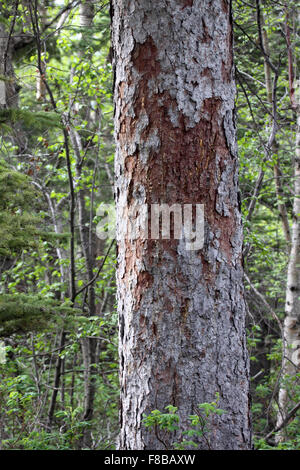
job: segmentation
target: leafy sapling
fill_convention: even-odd
[[[180,423],[180,418],[178,414],[178,408],[172,405],[169,405],[164,408],[169,412],[163,413],[158,410],[152,410],[150,414],[144,417],[143,422],[144,426],[150,429],[155,428],[158,434],[159,430],[171,433],[179,431],[183,437],[179,442],[173,442],[173,448],[177,450],[183,450],[191,448],[198,448],[201,441],[206,445],[208,449],[211,449],[209,437],[210,430],[208,422],[210,417],[213,415],[221,415],[227,412],[226,411],[218,407],[219,393],[216,393],[216,400],[212,402],[198,404],[196,414],[192,415],[189,415],[188,419],[190,424],[190,428],[182,430]],[[166,447],[166,443],[162,440]]]

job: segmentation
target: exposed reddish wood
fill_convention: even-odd
[[[229,5],[230,4],[230,0],[221,0],[221,3],[222,9],[224,13],[228,13]]]
[[[183,8],[181,9],[185,9],[184,8],[193,6],[193,1],[195,0],[181,0],[183,4]]]
[[[208,43],[212,39],[209,33],[209,31],[203,18],[202,19],[203,35],[201,39],[201,42],[204,43]]]
[[[210,226],[214,231],[220,230],[220,246],[229,261],[231,258],[232,249],[230,240],[235,230],[236,217],[224,217],[217,213],[215,207],[215,199],[219,182],[215,177],[216,173],[221,173],[226,164],[225,160],[231,157],[224,134],[220,132],[220,100],[213,98],[204,100],[201,112],[202,118],[196,126],[190,129],[186,127],[185,117],[180,116],[178,126],[174,127],[170,120],[168,109],[172,108],[176,109],[176,103],[170,96],[168,92],[161,93],[158,100],[149,95],[148,82],[159,74],[160,68],[157,58],[157,48],[150,37],[145,43],[136,46],[133,54],[134,66],[142,75],[134,106],[135,116],[140,116],[141,112],[146,112],[149,118],[149,125],[141,132],[141,140],[146,141],[154,130],[158,131],[161,144],[159,151],[150,153],[149,162],[146,169],[141,164],[137,148],[133,155],[127,155],[125,159],[125,166],[130,184],[128,195],[128,204],[133,196],[133,188],[140,181],[146,189],[146,198],[149,205],[154,203],[181,204],[195,203],[204,204],[205,210],[205,215]],[[134,141],[137,128],[137,119],[127,116],[125,107],[122,114],[119,140],[127,145],[130,140]],[[139,240],[135,244],[129,243],[127,248],[128,256],[127,271],[130,275],[131,269],[135,269],[133,260],[139,259]],[[176,247],[177,241],[171,242],[162,240],[154,241],[148,240],[147,245],[150,259],[151,245],[162,244],[167,252],[174,252],[174,257],[177,256]],[[207,267],[207,279],[213,282],[214,278],[208,263],[203,259],[204,273]],[[223,64],[227,81],[230,77],[230,67]],[[216,152],[220,156],[219,169],[216,168]],[[206,68],[203,72],[204,77],[211,75],[210,69]],[[122,97],[124,85],[119,90]],[[231,180],[228,185],[233,184]]]

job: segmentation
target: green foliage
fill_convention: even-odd
[[[113,192],[106,173],[113,174],[112,69],[109,59],[110,18],[108,4],[97,3],[93,27],[80,29],[78,2],[73,2],[60,29],[56,29],[64,11],[61,2],[47,2],[46,18],[41,14],[45,3],[41,0],[37,14],[42,47],[39,51],[28,5],[19,1],[13,33],[17,46],[12,48],[14,73],[6,83],[18,89],[19,107],[0,109],[0,334],[1,338],[0,395],[1,449],[45,450],[93,448],[114,448],[118,425],[118,379],[117,318],[114,306],[115,286],[114,276],[115,258],[113,251],[106,257],[108,246],[96,240],[96,209],[101,202],[112,202]],[[12,24],[15,7],[11,2],[1,2],[0,10],[8,32]],[[45,94],[36,99],[39,56],[45,69]],[[87,416],[84,399],[88,382],[94,385],[93,417]],[[80,231],[82,225],[96,250],[88,261]],[[61,368],[52,421],[49,426],[49,408],[55,389],[57,363]],[[70,184],[74,187],[74,230],[72,234],[70,223],[71,201]],[[94,355],[89,355],[90,365],[85,363],[83,347],[87,343],[95,346]],[[79,219],[78,203],[83,194],[84,224]],[[92,286],[95,302],[91,308],[89,276],[95,276]],[[66,334],[64,347],[59,348],[59,338],[63,330]],[[97,271],[105,258],[105,263],[97,278]],[[75,302],[71,303],[72,292],[76,294]],[[83,440],[90,433],[91,439],[87,443]]]
[[[21,123],[27,128],[33,128],[39,131],[42,131],[46,129],[60,127],[58,128],[62,128],[61,120],[59,115],[57,113],[53,112],[38,111],[34,112],[26,109],[16,109],[10,108],[8,109],[0,109],[0,130],[4,123],[5,125],[4,130],[11,130],[7,125],[9,122],[13,124]]]
[[[274,144],[271,149],[268,145],[271,134],[272,118],[274,110],[267,95],[264,56],[261,49],[258,29],[257,2],[245,2],[241,0],[234,0],[233,7],[235,26],[235,59],[237,70],[237,128],[240,163],[240,187],[242,195],[242,210],[244,225],[245,269],[250,280],[262,297],[258,297],[246,281],[246,297],[249,314],[247,322],[247,337],[251,363],[251,387],[254,439],[255,449],[297,449],[297,425],[299,435],[299,425],[297,415],[284,430],[286,442],[277,445],[274,436],[266,441],[266,435],[276,427],[278,408],[278,391],[281,383],[287,383],[288,394],[294,404],[299,400],[298,381],[293,380],[293,386],[289,385],[289,377],[284,378],[281,373],[282,355],[282,338],[278,324],[262,299],[267,303],[283,324],[284,316],[286,281],[289,247],[285,238],[279,208],[280,204],[284,204],[290,227],[292,222],[293,180],[293,166],[295,150],[295,116],[292,112],[289,93],[289,70],[286,38],[282,32],[286,30],[288,12],[290,16],[290,28],[291,50],[296,64],[298,60],[297,31],[292,25],[293,11],[293,2],[286,2],[285,6],[270,0],[260,1],[260,18],[263,33],[268,38],[269,59],[277,70],[278,77],[276,90],[276,122],[277,126]],[[254,199],[257,203],[249,221],[249,212],[250,204]],[[260,191],[254,195],[258,177],[262,177]],[[271,70],[271,87],[274,83],[274,70]],[[280,176],[276,177],[275,169]]]
[[[0,336],[4,337],[17,332],[23,332],[40,330],[49,327],[49,322],[57,322],[62,324],[66,321],[61,318],[62,314],[70,314],[74,315],[74,309],[69,306],[51,298],[46,299],[43,297],[38,295],[20,294],[0,294]]]
[[[41,219],[34,213],[34,209],[38,210],[39,204],[39,195],[32,185],[29,178],[25,175],[11,169],[5,163],[0,161],[0,256],[10,256],[24,249],[29,249],[37,246],[37,225]]]
[[[146,428],[166,431],[169,433],[181,434],[182,436],[179,442],[174,442],[173,445],[174,449],[179,450],[183,450],[193,448],[198,449],[201,442],[201,449],[205,445],[208,449],[210,448],[209,433],[209,419],[213,416],[218,415],[220,416],[227,412],[225,410],[218,408],[219,393],[216,393],[216,400],[210,403],[204,403],[198,404],[197,414],[188,416],[188,420],[191,426],[187,429],[182,429],[180,422],[180,417],[178,413],[178,408],[172,405],[169,405],[164,408],[169,412],[167,413],[163,413],[158,410],[152,410],[149,415],[144,417],[143,423]]]
[[[164,408],[169,412],[167,413],[163,413],[158,410],[152,410],[150,414],[142,420],[145,427],[150,428],[157,426],[161,429],[166,430],[170,432],[176,431],[179,429],[178,425],[179,421],[179,417],[176,413],[178,408],[171,405],[169,405]]]

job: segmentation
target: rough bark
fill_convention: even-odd
[[[163,449],[178,439],[179,435],[169,438],[154,430],[149,432],[142,424],[143,415],[171,404],[178,407],[183,426],[187,426],[187,416],[196,412],[198,403],[213,401],[217,391],[220,395],[219,406],[227,411],[225,415],[212,417],[210,424],[210,443],[212,449],[249,449],[251,441],[248,384],[248,358],[245,341],[245,310],[243,294],[242,243],[242,229],[238,198],[238,173],[234,118],[235,88],[233,74],[231,11],[228,2],[221,0],[156,0],[155,7],[147,0],[112,0],[115,82],[116,188],[118,259],[117,277],[120,342],[121,429],[119,443],[119,449]],[[187,251],[182,240],[128,240],[129,220],[128,214],[135,206],[155,203],[204,204],[205,218],[205,243],[202,251]],[[207,448],[207,444],[200,440],[198,448]]]

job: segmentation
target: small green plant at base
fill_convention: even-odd
[[[178,414],[178,408],[172,405],[169,405],[164,408],[169,412],[165,413],[158,410],[152,410],[150,414],[143,419],[143,423],[145,427],[150,429],[154,428],[172,433],[180,430],[182,435],[187,437],[189,439],[182,438],[180,442],[174,442],[173,445],[174,449],[179,450],[185,450],[189,448],[198,448],[200,439],[204,440],[208,448],[210,449],[210,444],[208,435],[210,430],[209,429],[208,420],[211,415],[221,415],[227,412],[225,410],[218,408],[219,393],[216,393],[216,400],[210,403],[204,403],[198,404],[197,414],[189,415],[188,419],[190,424],[190,428],[186,430],[181,430],[180,425],[180,418]]]
[[[179,417],[177,414],[178,408],[171,405],[169,405],[164,408],[169,411],[167,413],[163,413],[158,410],[152,410],[150,414],[146,417],[143,420],[144,425],[150,429],[157,425],[161,430],[166,430],[172,432],[178,430]]]

